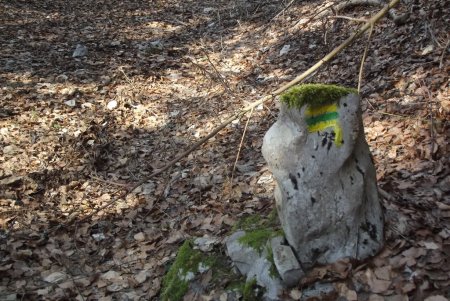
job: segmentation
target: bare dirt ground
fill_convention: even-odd
[[[145,178],[210,131],[237,109],[267,94],[305,70],[349,36],[359,24],[351,20],[324,18],[310,20],[316,11],[332,2],[325,1],[282,1],[269,0],[165,1],[13,0],[0,2],[0,300],[159,300],[162,277],[184,239],[206,236],[221,241],[238,219],[251,214],[266,215],[273,207],[273,182],[260,153],[263,135],[278,115],[276,101],[267,103],[228,127],[166,172],[150,180],[137,190],[100,212],[93,211],[107,203],[127,187]],[[450,1],[407,0],[399,6],[401,12],[411,11],[404,25],[396,25],[386,18],[375,27],[365,67],[361,91],[367,139],[374,155],[383,205],[386,210],[386,246],[378,256],[364,263],[317,268],[297,287],[286,292],[285,300],[298,300],[305,289],[317,282],[333,282],[336,289],[330,300],[448,300],[450,296],[450,195],[449,118],[450,114],[448,49],[450,16]],[[363,38],[309,78],[306,82],[325,82],[357,87],[360,61],[367,39]],[[188,295],[191,300],[231,300],[226,278],[218,285],[204,279],[204,288]],[[380,8],[360,6],[339,13],[351,17],[366,18]],[[71,57],[78,43],[87,46],[87,56]],[[67,226],[68,217],[76,217],[75,222]],[[232,170],[240,149],[237,169]],[[248,120],[246,135],[240,144]]]

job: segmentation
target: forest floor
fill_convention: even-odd
[[[159,300],[162,279],[183,240],[205,236],[215,243],[215,249],[224,252],[223,240],[237,220],[253,214],[266,216],[273,208],[273,180],[261,155],[262,138],[277,116],[277,100],[267,102],[229,126],[167,171],[151,179],[133,192],[102,210],[96,210],[111,201],[126,188],[146,178],[210,131],[237,110],[271,92],[307,69],[349,36],[359,26],[358,22],[326,17],[311,19],[320,8],[330,5],[330,1],[294,1],[256,0],[162,1],[14,0],[0,2],[0,281],[0,300]],[[308,275],[308,282],[286,291],[284,300],[298,300],[307,288],[317,282],[332,282],[335,290],[328,300],[450,300],[450,115],[448,50],[450,15],[450,1],[407,0],[397,8],[402,12],[411,12],[405,23],[397,26],[387,17],[375,26],[365,66],[361,90],[363,115],[367,139],[374,157],[382,201],[386,214],[386,244],[380,254],[366,262],[337,268],[319,267]],[[357,87],[360,61],[367,41],[366,35],[306,80]],[[205,278],[203,288],[187,294],[186,300],[233,300],[224,278],[219,286]],[[378,11],[380,7],[358,6],[339,13],[354,18],[367,18]],[[87,56],[72,57],[77,44],[87,47]]]

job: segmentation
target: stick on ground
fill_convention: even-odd
[[[229,124],[236,119],[240,118],[245,114],[254,108],[267,101],[274,98],[291,87],[299,83],[323,65],[328,62],[347,47],[354,41],[370,28],[374,26],[378,21],[388,13],[390,9],[397,5],[400,0],[392,0],[392,1],[371,18],[340,45],[303,73],[281,87],[274,91],[271,95],[267,95],[252,103],[246,107],[236,112],[230,117],[214,129],[207,135],[192,145],[186,150],[169,162],[163,167],[157,170],[144,179],[133,185],[104,205],[94,210],[90,213],[79,220],[79,222],[85,221],[101,211],[102,211],[119,200],[125,197],[131,192],[154,177],[162,173],[171,167],[180,160],[188,155],[218,133]],[[67,222],[60,226],[67,226],[71,224],[77,219],[79,214],[78,212],[75,212],[69,216]]]

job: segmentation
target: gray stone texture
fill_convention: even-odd
[[[299,284],[299,280],[305,275],[290,246],[283,244],[284,238],[279,236],[271,239],[271,246],[273,254],[273,259],[277,270],[284,284],[288,287],[292,287]]]
[[[336,145],[335,128],[325,128],[320,131],[312,131],[308,126],[305,115],[308,105],[298,109],[282,105],[279,118],[265,135],[262,150],[263,154],[276,181],[275,195],[276,205],[282,226],[287,240],[304,270],[308,270],[316,264],[326,264],[334,262],[341,258],[348,257],[360,260],[373,255],[383,246],[383,218],[378,196],[375,171],[368,145],[365,139],[363,126],[359,104],[360,100],[357,95],[351,94],[340,99],[338,103],[338,121],[342,134],[342,145]]]
[[[247,233],[244,231],[238,231],[228,237],[226,241],[227,253],[242,275],[246,275],[247,282],[253,279],[256,279],[258,285],[265,288],[264,300],[279,300],[279,296],[283,290],[283,285],[279,277],[272,275],[270,271],[272,266],[272,262],[268,260],[267,247],[260,253],[256,250],[248,246],[242,245],[239,239]]]
[[[75,49],[72,55],[73,58],[77,58],[86,56],[88,54],[88,50],[87,47],[81,44],[77,44]]]

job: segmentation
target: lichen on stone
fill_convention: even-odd
[[[291,88],[280,96],[282,102],[286,104],[290,108],[296,108],[300,109],[307,104],[311,107],[317,107],[328,104],[335,103],[341,98],[353,93],[354,94],[358,93],[356,89],[344,87],[336,85],[328,84],[305,84],[301,85],[298,85]]]

